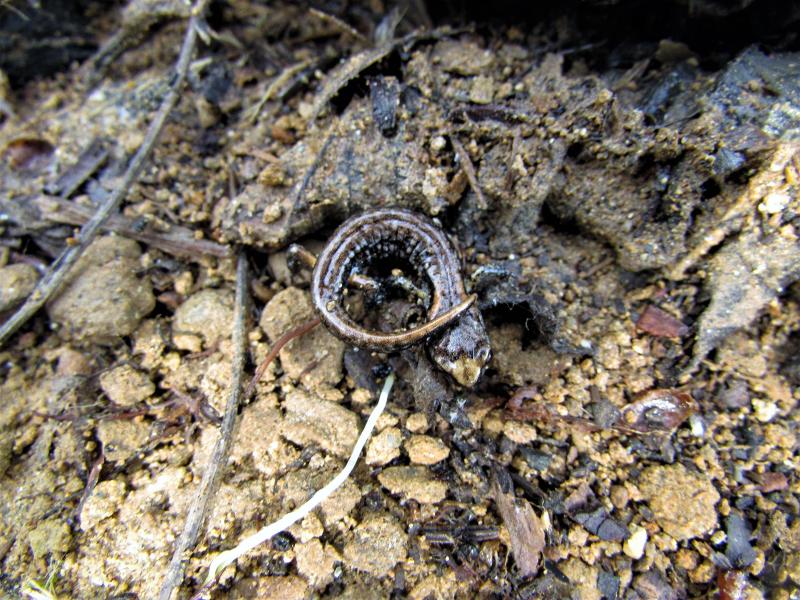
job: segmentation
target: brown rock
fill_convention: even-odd
[[[335,386],[342,378],[342,362],[345,344],[336,338],[323,327],[319,326],[285,345],[279,355],[282,367],[290,377],[296,379],[303,377],[305,381],[318,385],[323,383]],[[260,326],[273,342],[292,329],[313,318],[314,313],[309,294],[297,288],[288,288],[275,295],[265,307],[260,320]]]
[[[370,465],[384,465],[390,462],[399,456],[400,452],[399,448],[402,442],[402,433],[397,427],[387,427],[371,439],[366,452],[366,462]]]
[[[191,336],[204,340],[207,346],[232,334],[234,294],[231,290],[221,289],[205,289],[193,295],[177,308],[173,321],[173,339],[180,348],[195,352],[196,348],[190,347],[191,343],[186,340]]]
[[[62,326],[65,333],[72,337],[106,343],[132,333],[137,327],[142,318],[154,308],[155,300],[148,277],[138,277],[140,250],[135,241],[113,236],[107,236],[98,239],[91,244],[77,264],[61,291],[46,307],[52,320]]]
[[[22,263],[10,265],[0,268],[0,312],[8,310],[24,300],[33,290],[38,282],[39,276],[37,271],[33,266]]]
[[[283,419],[280,410],[272,405],[271,399],[260,399],[249,405],[243,410],[236,435],[237,443],[232,447],[231,458],[235,463],[240,463],[248,456],[252,457],[252,462],[256,469],[268,477],[273,477],[279,472],[283,470],[297,458],[297,451],[281,438],[281,426]]]
[[[703,475],[691,473],[683,466],[679,464],[651,467],[642,472],[638,485],[641,492],[655,515],[656,521],[667,534],[680,541],[703,535],[717,525],[717,513],[714,507],[721,497],[709,479]]]
[[[103,373],[99,378],[100,387],[112,402],[121,406],[133,406],[145,400],[155,392],[155,386],[147,375],[127,364],[123,364]]]
[[[377,515],[366,518],[355,530],[353,539],[344,547],[344,559],[351,567],[368,573],[376,577],[384,577],[399,562],[405,559],[407,536],[400,523],[388,515]]]
[[[475,43],[452,40],[445,40],[436,45],[433,55],[433,60],[441,66],[442,70],[460,75],[476,75],[489,68],[495,62],[491,51],[483,49]]]
[[[424,433],[428,427],[428,421],[426,415],[423,413],[414,413],[409,415],[406,421],[406,429],[413,433]]]
[[[317,539],[313,539],[305,543],[295,545],[295,550],[298,572],[308,580],[309,584],[316,588],[323,588],[333,580],[333,568],[336,562],[342,559],[339,553],[330,545],[324,545]]]
[[[62,555],[68,551],[71,543],[72,537],[71,531],[69,526],[65,520],[61,518],[54,518],[43,521],[28,533],[28,540],[34,559],[39,559],[43,558],[49,554],[55,554]]]
[[[356,414],[335,403],[323,400],[304,391],[296,390],[287,395],[283,403],[286,415],[281,434],[292,442],[302,445],[315,444],[342,458],[349,457],[360,430],[359,420]]]
[[[358,486],[350,480],[346,480],[331,496],[322,503],[321,510],[325,524],[328,527],[344,519],[353,509],[361,499],[362,493]]]
[[[423,465],[433,465],[445,459],[449,456],[450,450],[440,439],[431,437],[426,435],[413,435],[404,444],[405,449],[412,463]]]
[[[147,423],[137,420],[106,420],[99,423],[97,427],[97,435],[102,444],[105,459],[112,462],[121,462],[131,457],[143,447],[149,438],[150,428]]]
[[[421,503],[438,503],[446,497],[447,487],[445,483],[434,479],[426,467],[401,466],[386,468],[378,476],[380,483],[394,494],[415,500]]]
[[[278,598],[282,600],[305,600],[308,596],[308,585],[303,578],[295,575],[286,576],[262,576],[244,579],[236,584],[234,592],[230,597],[245,598]]]
[[[125,496],[126,488],[124,483],[117,479],[99,482],[95,488],[89,496],[83,506],[80,515],[80,526],[82,530],[87,531],[94,530],[100,522],[110,517],[117,511]]]

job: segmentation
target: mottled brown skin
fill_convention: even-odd
[[[322,321],[335,336],[357,347],[380,351],[395,351],[425,341],[430,357],[437,366],[451,375],[456,382],[467,387],[474,387],[491,355],[489,341],[481,315],[474,303],[476,296],[466,294],[461,276],[459,256],[447,236],[426,217],[407,210],[386,208],[369,211],[348,219],[336,230],[317,259],[312,276],[311,290],[314,307]],[[350,278],[382,260],[403,259],[416,270],[416,276],[427,278],[432,290],[432,299],[428,312],[429,321],[418,327],[400,332],[383,333],[364,329],[350,318],[343,305],[344,290]]]

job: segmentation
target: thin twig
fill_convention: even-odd
[[[368,39],[350,25],[341,19],[335,16],[313,7],[309,9],[309,14],[316,17],[325,23],[327,23],[338,29],[345,34],[362,43],[369,43]]]
[[[270,84],[265,92],[256,105],[247,110],[245,118],[248,124],[254,124],[266,103],[278,94],[278,90],[286,85],[296,74],[301,72],[311,65],[311,61],[307,59],[290,66],[283,70]]]
[[[229,395],[219,435],[186,520],[183,531],[179,537],[159,594],[159,600],[169,600],[173,592],[179,585],[183,576],[187,554],[196,544],[199,534],[208,511],[221,474],[221,467],[225,464],[231,444],[234,425],[242,397],[241,393],[246,347],[247,283],[247,259],[243,252],[239,253],[237,265],[236,292],[235,301],[236,310],[234,318],[232,374]]]
[[[51,297],[59,288],[74,265],[94,239],[111,214],[115,212],[137,178],[155,143],[167,118],[180,97],[182,88],[192,57],[197,36],[197,24],[202,20],[208,0],[197,0],[192,9],[192,13],[176,67],[176,73],[170,89],[162,101],[158,111],[150,125],[144,140],[129,164],[122,180],[118,186],[81,230],[77,245],[66,248],[53,263],[49,271],[26,301],[0,328],[0,346],[4,343],[13,333],[33,316]]]
[[[259,366],[247,387],[244,394],[244,400],[247,400],[253,392],[256,385],[263,375],[266,369],[279,353],[284,346],[291,340],[301,336],[315,327],[320,323],[320,319],[316,317],[298,326],[281,336],[275,343],[268,354]]]
[[[285,530],[295,523],[302,519],[318,506],[343,484],[353,470],[366,443],[369,439],[378,419],[384,411],[394,380],[394,374],[390,373],[385,382],[377,403],[370,415],[354,446],[351,454],[345,466],[331,481],[318,491],[307,501],[299,507],[243,540],[235,547],[230,550],[220,553],[210,564],[208,574],[202,588],[192,599],[197,599],[214,584],[218,573],[227,566],[268,539]]]

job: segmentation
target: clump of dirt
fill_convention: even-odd
[[[790,597],[800,585],[800,485],[793,465],[797,454],[800,166],[800,64],[792,8],[745,39],[741,26],[758,10],[775,15],[777,3],[739,2],[734,9],[715,2],[661,2],[644,16],[633,2],[610,2],[602,14],[585,3],[490,19],[477,12],[455,15],[417,1],[404,12],[373,2],[305,6],[241,1],[212,4],[186,88],[146,169],[55,299],[0,350],[0,554],[3,590],[15,598],[34,580],[66,597],[156,597],[215,443],[231,380],[236,247],[250,258],[249,373],[283,334],[313,317],[307,274],[288,268],[285,247],[295,240],[315,250],[342,219],[370,208],[401,205],[436,218],[463,254],[465,280],[485,318],[495,356],[476,388],[463,390],[434,367],[421,346],[387,356],[348,347],[320,326],[285,346],[239,414],[231,453],[199,543],[191,552],[179,598],[195,592],[211,559],[243,537],[300,505],[341,470],[390,367],[399,377],[363,459],[349,480],[315,512],[223,572],[213,596],[373,598],[572,597],[586,598]],[[107,19],[108,7],[86,1],[58,28],[49,1],[19,8],[50,16],[30,22],[46,38],[47,70],[31,72],[29,44],[0,61],[0,131],[0,319],[6,319],[114,187],[169,85],[188,14],[185,3],[132,0]],[[377,307],[364,300],[361,311],[402,316],[411,309],[405,298],[389,297]],[[92,58],[66,70],[52,50],[69,34],[68,61]],[[24,24],[3,15],[0,30],[18,33]],[[711,23],[727,34],[712,42],[701,35]]]

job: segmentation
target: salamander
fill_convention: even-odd
[[[475,296],[467,294],[462,280],[460,258],[455,248],[445,233],[425,216],[405,209],[383,208],[364,212],[344,221],[333,234],[314,263],[311,284],[311,291],[314,308],[324,325],[337,337],[359,348],[389,352],[425,342],[431,360],[462,386],[471,387],[476,384],[491,356],[490,345],[482,317],[475,304]],[[409,265],[417,277],[426,279],[432,292],[428,313],[428,321],[409,330],[386,333],[365,329],[353,320],[344,308],[344,293],[349,281],[384,261],[400,260]]]

